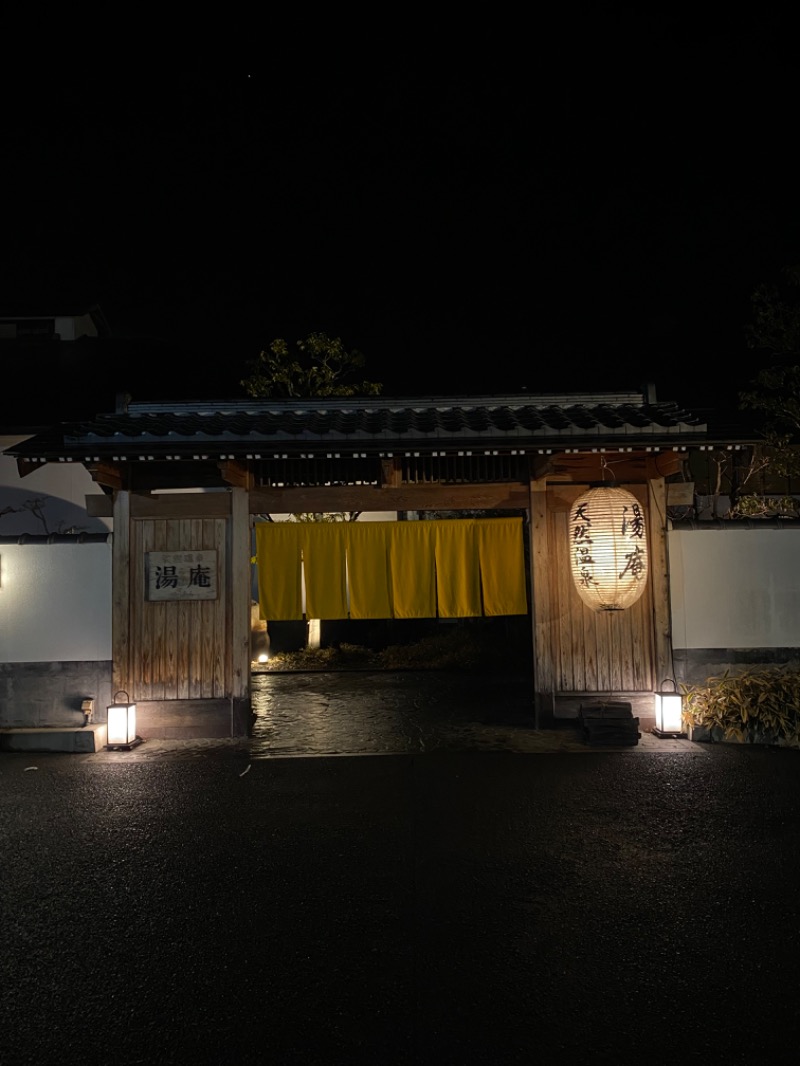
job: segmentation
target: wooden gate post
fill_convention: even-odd
[[[655,683],[660,689],[662,680],[673,677],[671,630],[671,615],[667,545],[666,486],[663,477],[648,480],[648,502],[651,582],[653,602],[653,615]]]
[[[530,522],[531,598],[534,686],[534,728],[540,729],[543,715],[549,717],[553,714],[554,698],[554,678],[549,621],[550,610],[547,572],[548,564],[547,521],[547,493],[545,480],[530,480],[530,502],[529,506]]]
[[[127,490],[119,490],[114,493],[113,509],[112,558],[112,685],[112,700],[115,692],[127,691],[131,699],[136,700],[135,694],[129,692],[131,674],[130,668],[130,494]]]
[[[231,724],[233,737],[247,735],[249,726],[251,686],[250,625],[251,588],[251,542],[249,494],[245,488],[235,487],[232,490],[229,551],[230,578],[231,690],[232,719]]]

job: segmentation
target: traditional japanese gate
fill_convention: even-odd
[[[149,735],[182,736],[240,735],[248,730],[250,677],[249,624],[251,596],[250,549],[251,510],[262,514],[263,499],[238,487],[225,492],[145,497],[119,492],[115,502],[114,581],[114,687],[133,693]],[[669,633],[663,522],[654,517],[653,501],[664,488],[657,483],[625,485],[638,497],[649,520],[651,561],[646,592],[631,609],[613,614],[592,612],[578,597],[569,572],[568,509],[585,485],[532,483],[526,535],[530,537],[534,679],[537,711],[546,716],[569,704],[569,698],[589,693],[650,693],[668,670]],[[213,567],[213,596],[187,592],[186,573],[181,579],[182,588],[168,589],[153,598],[154,569],[182,561],[187,572],[199,560]],[[297,526],[282,531],[299,537],[305,532]]]
[[[251,567],[251,528],[255,515],[347,511],[430,512],[514,512],[528,516],[534,685],[537,722],[583,694],[650,693],[672,671],[665,538],[665,478],[682,470],[684,441],[706,440],[706,428],[673,404],[658,405],[650,391],[645,394],[491,398],[410,402],[387,399],[314,399],[196,405],[132,404],[91,424],[66,427],[61,439],[46,436],[16,447],[21,473],[55,461],[81,461],[107,494],[86,498],[90,515],[113,518],[113,685],[136,701],[151,736],[243,735],[249,726]],[[637,495],[647,520],[650,561],[646,594],[630,609],[611,615],[590,612],[572,587],[568,564],[567,511],[578,492],[607,478],[611,470],[616,483]],[[179,568],[187,569],[185,579],[173,581]]]

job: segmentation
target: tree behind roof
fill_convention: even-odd
[[[322,332],[315,332],[296,342],[297,355],[293,354],[286,340],[278,337],[254,359],[248,363],[249,375],[240,382],[248,395],[254,398],[281,397],[342,397],[380,394],[382,386],[379,382],[350,380],[353,374],[365,365],[365,357],[355,349],[348,351],[340,338],[332,338]]]

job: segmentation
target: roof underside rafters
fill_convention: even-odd
[[[131,404],[123,411],[100,415],[88,422],[68,423],[9,448],[23,474],[48,463],[81,463],[108,492],[123,488],[138,492],[184,487],[240,487],[272,494],[291,489],[371,488],[383,490],[484,484],[518,486],[545,477],[549,480],[592,480],[602,471],[618,478],[640,479],[677,473],[689,449],[724,446],[734,449],[740,443],[712,441],[707,424],[675,403],[655,403],[649,393],[576,394],[557,396],[449,397],[430,399],[348,398],[190,404]]]

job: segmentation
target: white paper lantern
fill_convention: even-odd
[[[641,504],[629,491],[615,487],[597,487],[589,490],[578,498],[571,508],[569,524],[571,571],[578,594],[589,607],[598,611],[622,610],[634,604],[644,592],[647,576],[647,546],[645,517]]]

